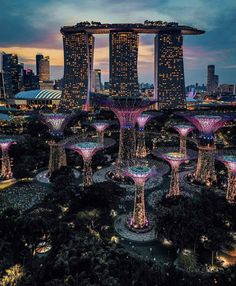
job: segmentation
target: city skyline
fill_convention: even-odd
[[[111,23],[134,22],[142,22],[147,19],[179,22],[181,24],[193,25],[206,30],[206,34],[198,37],[186,37],[184,47],[184,60],[186,85],[197,82],[206,84],[207,65],[215,64],[217,73],[220,78],[220,83],[235,83],[236,58],[235,54],[235,37],[233,33],[235,20],[234,15],[236,7],[235,1],[226,1],[224,7],[217,7],[217,1],[211,1],[194,3],[182,1],[177,4],[171,0],[164,4],[160,1],[147,1],[143,3],[139,1],[122,2],[121,6],[106,0],[90,1],[43,1],[31,3],[27,1],[21,1],[21,10],[17,1],[12,1],[10,5],[4,0],[1,6],[3,13],[0,23],[7,28],[0,32],[1,43],[0,50],[18,54],[20,61],[24,62],[26,67],[35,69],[35,54],[40,53],[50,56],[52,78],[56,79],[63,75],[63,58],[62,39],[59,28],[64,25],[72,25],[81,21],[98,21]],[[154,74],[154,36],[141,35],[140,40],[138,65],[139,69],[139,82],[153,82]],[[109,56],[108,37],[98,35],[95,42],[95,63],[94,68],[102,69],[102,81],[108,80],[109,68]]]

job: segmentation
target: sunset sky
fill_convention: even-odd
[[[51,66],[51,79],[61,78],[63,74],[63,59],[62,38],[60,32],[60,27],[66,25],[72,25],[82,21],[97,21],[108,23],[142,22],[146,20],[158,20],[179,22],[179,24],[185,24],[206,30],[205,34],[198,36],[184,36],[184,56],[186,84],[198,82],[201,84],[206,82],[206,70],[208,64],[216,64],[216,72],[220,78],[220,83],[236,83],[236,0],[230,0],[123,0],[116,1],[106,0],[0,0],[0,51],[12,53],[17,53],[21,62],[25,63],[25,67],[35,68],[35,54],[40,53],[50,56]],[[141,35],[139,50],[139,82],[153,82],[153,35]],[[102,81],[108,80],[108,35],[95,35],[95,68],[102,68]]]

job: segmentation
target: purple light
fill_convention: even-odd
[[[236,156],[232,155],[223,155],[225,156],[218,157],[218,161],[219,160],[223,163],[229,168],[231,172],[236,173]]]
[[[90,160],[95,153],[99,150],[102,149],[102,145],[98,145],[100,144],[93,142],[89,142],[89,141],[87,142],[81,142],[73,145],[69,148],[71,149],[78,153],[82,156],[84,160]]]
[[[3,151],[7,151],[12,144],[16,144],[17,143],[13,140],[9,138],[3,138],[1,139],[0,140],[0,146],[2,150]]]
[[[129,167],[126,172],[126,176],[130,176],[135,182],[137,184],[144,184],[148,179],[149,178],[155,173],[152,169],[146,166],[131,166],[133,167]]]
[[[139,127],[140,130],[144,130],[144,129],[146,125],[153,117],[151,114],[143,113],[144,114],[140,114],[137,118],[137,123]]]
[[[176,125],[172,127],[182,136],[185,137],[195,128],[193,126],[187,125]]]
[[[187,156],[181,153],[177,152],[168,152],[170,153],[165,153],[161,155],[161,159],[162,158],[169,162],[170,165],[174,168],[178,168],[180,165],[182,163],[188,160],[189,160],[189,156]]]
[[[70,116],[69,114],[65,114],[59,113],[57,114],[52,113],[48,114],[44,114],[42,115],[45,123],[49,128],[50,133],[54,136],[62,136],[67,123]]]
[[[97,121],[99,122],[95,122],[90,125],[95,128],[97,132],[101,132],[106,131],[104,130],[108,128],[110,124],[107,122],[101,122]]]

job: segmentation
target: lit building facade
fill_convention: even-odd
[[[94,46],[94,37],[90,34],[85,33],[87,32],[82,32],[74,34],[63,33],[64,55],[64,81],[63,94],[61,104],[62,108],[75,108],[79,106],[84,106],[89,104],[90,80],[91,71],[93,68]]]
[[[109,79],[110,87],[110,94],[113,96],[138,96],[139,92],[137,63],[138,59],[138,46],[139,38],[138,34],[132,31],[125,32],[119,31],[110,32],[110,81]]]
[[[185,86],[184,75],[183,52],[183,37],[181,31],[176,31],[172,32],[168,31],[169,32],[161,32],[155,36],[155,48],[154,71],[155,90],[154,95],[157,101],[158,109],[181,109],[186,107],[185,99]]]
[[[39,61],[39,81],[49,81],[50,79],[50,61],[48,56],[45,57]]]

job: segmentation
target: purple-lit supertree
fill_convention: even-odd
[[[219,160],[227,167],[228,173],[228,182],[226,195],[226,199],[231,203],[235,203],[236,201],[236,156],[234,155],[226,155],[222,156],[219,156],[218,159]]]
[[[198,142],[198,160],[196,169],[194,173],[194,178],[197,182],[205,184],[210,185],[216,180],[215,167],[215,156],[216,148],[214,140],[214,133],[225,124],[225,122],[232,118],[225,116],[203,115],[198,115],[188,116],[187,114],[186,118],[196,127],[200,134]]]
[[[143,158],[147,156],[147,153],[145,141],[145,127],[148,122],[153,118],[157,116],[157,114],[153,112],[144,112],[137,117],[137,122],[139,130],[138,131],[137,142],[136,157],[139,158]]]
[[[128,167],[126,173],[125,171],[125,175],[130,177],[134,180],[136,188],[133,213],[129,223],[129,227],[134,230],[139,231],[141,231],[149,228],[150,227],[147,214],[145,209],[144,188],[145,183],[151,176],[155,174],[154,170],[151,168],[146,166],[138,165],[136,166]]]
[[[42,121],[48,126],[50,133],[53,138],[53,140],[49,141],[50,151],[49,165],[48,169],[49,169],[48,175],[51,176],[51,175],[54,171],[59,169],[61,166],[65,166],[67,165],[65,148],[57,141],[63,136],[64,130],[68,122],[71,118],[71,114],[61,113],[49,113],[47,114],[42,114]]]
[[[88,141],[84,141],[84,140],[78,143],[74,144],[68,146],[68,148],[78,153],[82,156],[84,162],[83,177],[83,185],[86,187],[92,185],[92,168],[91,166],[92,158],[98,151],[109,147],[114,144],[115,141],[111,139],[104,139],[103,145],[88,139]]]
[[[118,119],[120,124],[120,129],[119,150],[117,164],[118,169],[125,167],[130,164],[130,162],[134,159],[136,151],[135,125],[138,117],[147,107],[155,103],[156,102],[152,101],[138,97],[110,97],[103,105],[110,108],[114,112]]]
[[[91,126],[95,128],[97,132],[98,139],[98,143],[101,144],[103,144],[104,138],[104,131],[110,126],[109,122],[105,121],[96,121],[92,123]]]
[[[171,179],[169,191],[167,195],[169,197],[178,196],[182,193],[180,193],[179,180],[179,168],[182,163],[187,161],[189,160],[189,156],[179,152],[170,152],[162,154],[157,150],[156,150],[152,153],[156,156],[161,158],[165,160],[170,164],[171,168]]]
[[[182,125],[174,125],[173,128],[179,133],[180,137],[180,145],[179,152],[184,154],[187,155],[186,142],[186,138],[189,133],[194,129],[194,127],[189,125],[184,125],[180,124]]]
[[[2,153],[2,160],[1,177],[4,179],[9,180],[7,179],[12,179],[13,176],[11,168],[11,163],[9,155],[9,149],[12,144],[16,144],[16,142],[10,138],[0,138],[0,146]]]

